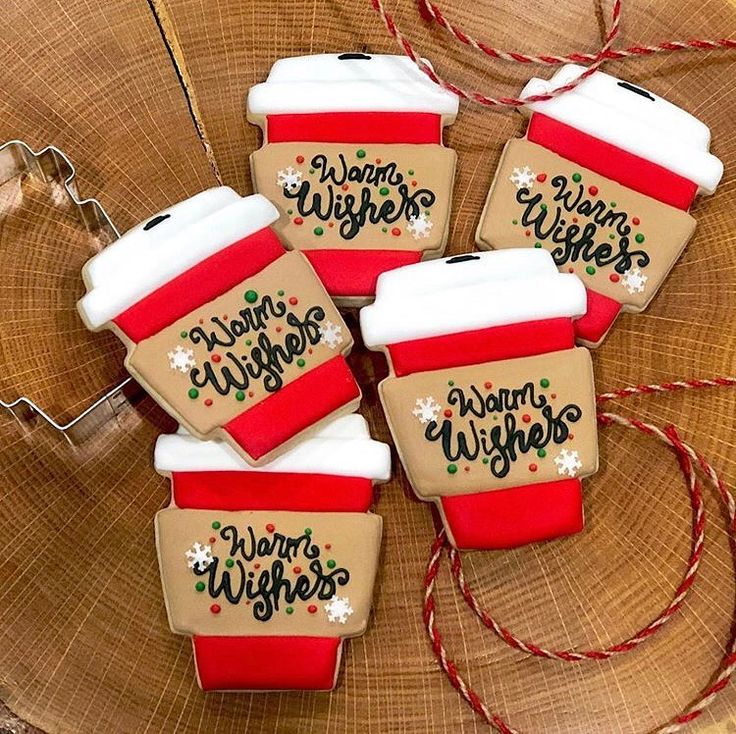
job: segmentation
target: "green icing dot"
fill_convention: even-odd
[[[590,275],[594,275],[596,271],[595,267],[591,265],[588,265],[586,268],[586,273],[588,273]]]
[[[356,155],[357,157],[362,159],[363,158],[366,156],[366,151],[363,149],[359,149],[358,151],[357,149]]]
[[[617,205],[615,201],[611,201],[613,202],[610,202],[610,206],[613,208],[615,208]]]
[[[387,233],[388,229],[387,227],[382,227],[382,231],[383,233]]]
[[[221,525],[222,524],[218,521],[214,521],[211,526],[214,530],[220,529]]]
[[[302,358],[301,358],[297,360],[297,365],[300,367],[304,367],[305,365],[305,360]]]
[[[290,615],[293,614],[294,610],[293,607],[290,606],[285,609],[286,613]]]
[[[309,171],[310,174],[314,174],[314,172],[315,172],[313,168],[310,168]]]
[[[639,233],[635,235],[635,241],[640,244],[644,242],[645,238],[643,234]]]
[[[180,337],[183,338],[187,338],[188,334],[188,332],[186,331],[181,331],[180,333]]]
[[[278,290],[277,293],[278,296],[284,296],[285,292],[282,288],[281,290]]]
[[[235,395],[236,399],[239,401],[244,401],[245,397],[245,393],[242,391],[237,391]]]
[[[198,398],[199,394],[199,390],[195,388],[190,388],[188,392],[188,396],[192,399],[194,399]]]
[[[546,457],[547,453],[545,449],[541,448],[537,451],[537,455],[539,458],[543,458]]]
[[[450,474],[455,474],[458,470],[458,469],[457,465],[453,464],[449,464],[447,467],[447,472]]]
[[[547,209],[547,205],[545,204],[541,204],[540,207],[543,211],[546,211]]]
[[[542,244],[539,242],[535,242],[534,248],[542,248]]]
[[[206,587],[204,583],[200,581],[195,584],[195,588],[197,592],[202,592],[204,591]]]
[[[612,233],[609,235],[609,239],[613,240],[615,239],[615,235],[616,234]]]
[[[379,193],[383,196],[385,196],[389,194],[389,188],[384,186],[379,189]]]
[[[488,464],[489,463],[489,459],[486,457],[485,456],[482,460],[483,465],[484,464]]]
[[[336,561],[332,559],[329,559],[326,564],[328,568],[332,569],[335,568],[336,564]]]
[[[304,533],[307,535],[311,535],[312,533],[312,529],[308,527],[309,528],[305,528]]]
[[[408,169],[407,173],[410,175],[414,175],[414,169]]]
[[[233,559],[232,558],[228,558],[225,563],[225,564],[228,568],[232,568],[233,567],[235,563]]]
[[[254,290],[247,290],[244,295],[245,300],[249,303],[253,303],[257,300],[258,296],[257,292]]]
[[[548,378],[543,378],[540,380],[540,384],[542,388],[547,388],[550,386],[550,382]]]
[[[316,226],[313,231],[315,235],[320,236],[324,233],[324,229],[320,226]]]
[[[512,222],[513,225],[517,225],[518,224],[518,220],[517,219],[513,219]]]
[[[574,173],[572,176],[572,180],[577,183],[581,181],[582,177],[581,174],[577,173]]]
[[[453,380],[449,380],[448,382],[448,386],[452,387],[455,384]]]
[[[293,210],[292,209],[288,209],[286,213],[290,215],[293,214]]]
[[[247,347],[252,345],[252,340],[248,339],[247,339],[245,343]]]

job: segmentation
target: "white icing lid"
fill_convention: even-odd
[[[585,289],[577,275],[559,273],[550,254],[544,249],[522,248],[482,252],[430,261],[402,267],[382,274],[378,277],[375,303],[361,309],[360,322],[364,343],[371,348],[400,342],[528,321],[563,317],[574,318],[585,314],[587,305]]]
[[[355,111],[392,111],[436,113],[445,116],[444,124],[450,124],[457,114],[459,98],[433,82],[406,56],[356,53],[352,54],[322,54],[281,59],[275,62],[265,82],[253,86],[248,93],[247,104],[249,115],[258,116],[273,114]]]
[[[367,423],[360,414],[351,414],[334,420],[276,459],[260,467],[251,467],[225,442],[218,440],[201,441],[189,435],[181,428],[174,434],[160,436],[157,440],[154,455],[154,466],[158,473],[220,471],[242,471],[317,474],[367,478],[377,482],[389,480],[391,465],[390,449],[387,444],[371,439]]]
[[[79,312],[89,328],[96,330],[150,293],[213,254],[269,225],[278,218],[278,210],[261,195],[241,197],[229,187],[219,187],[204,191],[161,212],[130,230],[87,262],[82,270],[87,293],[78,303]]]
[[[723,163],[709,152],[710,130],[703,122],[675,105],[642,88],[598,71],[593,74],[572,90],[550,100],[528,104],[527,110],[538,112],[668,169],[697,184],[699,193],[709,194],[714,192],[723,174]],[[569,64],[562,67],[548,80],[531,78],[522,91],[522,98],[547,93],[570,82],[586,70],[583,66]]]

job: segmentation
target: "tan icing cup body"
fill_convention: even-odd
[[[281,59],[274,64],[266,81],[251,88],[247,101],[248,119],[263,129],[263,145],[250,156],[254,188],[277,205],[280,216],[274,227],[287,246],[305,252],[332,297],[341,305],[363,304],[374,298],[376,277],[385,270],[441,255],[446,243],[456,154],[442,145],[443,128],[454,121],[458,107],[458,98],[434,84],[403,56],[356,54],[327,54]]]
[[[351,414],[335,421],[269,464],[256,468],[247,465],[228,445],[220,441],[200,441],[182,432],[157,439],[154,467],[172,482],[172,505],[156,516],[157,547],[171,631],[192,637],[198,681],[204,690],[329,690],[336,684],[344,640],[364,633],[367,624],[381,541],[381,518],[368,512],[373,500],[372,483],[388,480],[390,469],[389,446],[371,439],[364,418]]]
[[[352,343],[350,334],[307,260],[298,252],[286,252],[269,226],[278,216],[275,208],[262,196],[241,197],[225,186],[207,191],[178,204],[139,225],[89,261],[82,272],[88,292],[79,302],[80,312],[89,329],[111,328],[127,346],[126,367],[158,403],[199,439],[222,437],[250,464],[265,463],[327,420],[355,409],[361,394],[344,359]]]
[[[525,138],[508,142],[501,158],[475,238],[481,248],[541,247],[550,251],[561,272],[576,273],[585,283],[588,294],[587,314],[576,322],[577,341],[596,347],[603,340],[620,310],[638,312],[646,308],[687,244],[697,224],[688,211],[696,195],[713,193],[722,175],[722,163],[709,152],[710,132],[707,126],[683,110],[647,91],[598,71],[572,91],[548,101],[530,104],[524,112],[530,116]],[[532,79],[523,90],[522,97],[546,93],[569,82],[583,71],[582,67],[567,64],[548,80]]]
[[[437,505],[451,542],[459,548],[505,548],[577,532],[583,527],[581,478],[596,472],[598,459],[592,367],[588,351],[574,346],[573,319],[585,313],[585,291],[576,276],[559,274],[548,252],[533,249],[466,255],[410,266],[385,274],[379,280],[375,304],[361,310],[361,327],[366,345],[386,351],[392,373],[378,388],[398,452],[416,495]]]

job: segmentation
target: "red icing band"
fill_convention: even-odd
[[[314,142],[367,144],[372,143],[387,143],[440,144],[442,140],[442,123],[440,115],[433,113],[405,112],[331,112],[323,113],[267,115],[266,137],[269,143],[295,142],[299,141]]]
[[[502,490],[442,498],[441,503],[447,526],[452,533],[455,545],[461,549],[505,549],[581,532],[584,525],[582,497],[582,482],[578,479],[566,479],[557,481],[526,485]]]
[[[377,277],[383,272],[403,266],[419,262],[421,258],[421,251],[320,249],[302,251],[310,262],[329,294],[334,297],[367,296],[375,296]]]
[[[201,261],[146,296],[116,317],[113,322],[134,342],[139,342],[163,329],[200,306],[214,299],[265,268],[286,252],[277,237],[270,228],[264,228]]]
[[[533,113],[527,131],[527,139],[553,151],[564,158],[575,162],[631,189],[682,210],[688,210],[697,194],[697,184],[659,165],[539,113]]]
[[[341,354],[311,370],[244,412],[223,427],[232,437],[251,457],[257,460],[303,431],[360,397],[360,390],[344,358]]]
[[[260,637],[194,636],[192,640],[198,677],[202,690],[330,690],[334,686],[340,654],[341,639],[337,638],[311,637],[284,637],[264,636]]]
[[[587,310],[586,314],[574,322],[575,333],[577,338],[593,343],[598,343],[605,335],[617,317],[621,309],[621,304],[613,299],[590,289],[586,289],[587,299]]]
[[[555,318],[493,327],[440,336],[401,342],[388,346],[395,375],[402,376],[416,372],[437,370],[446,368],[535,355],[572,348],[575,340],[572,320],[568,318]]]
[[[345,477],[323,474],[278,473],[251,471],[203,471],[199,472],[172,472],[172,488],[174,505],[183,509],[257,510],[329,512],[367,512],[373,501],[373,488],[371,479],[356,477]]]

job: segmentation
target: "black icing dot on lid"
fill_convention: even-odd
[[[461,255],[453,257],[447,260],[447,264],[454,264],[476,260],[480,260],[480,257],[477,255],[468,254],[466,255]]]
[[[371,56],[361,53],[343,53],[338,56],[338,60],[370,60]]]
[[[163,215],[159,215],[155,217],[146,223],[143,228],[144,231],[148,231],[162,222],[171,217],[170,213]]]
[[[646,90],[624,81],[620,81],[616,83],[621,87],[625,89],[648,99],[652,101],[656,101],[654,96]]]

